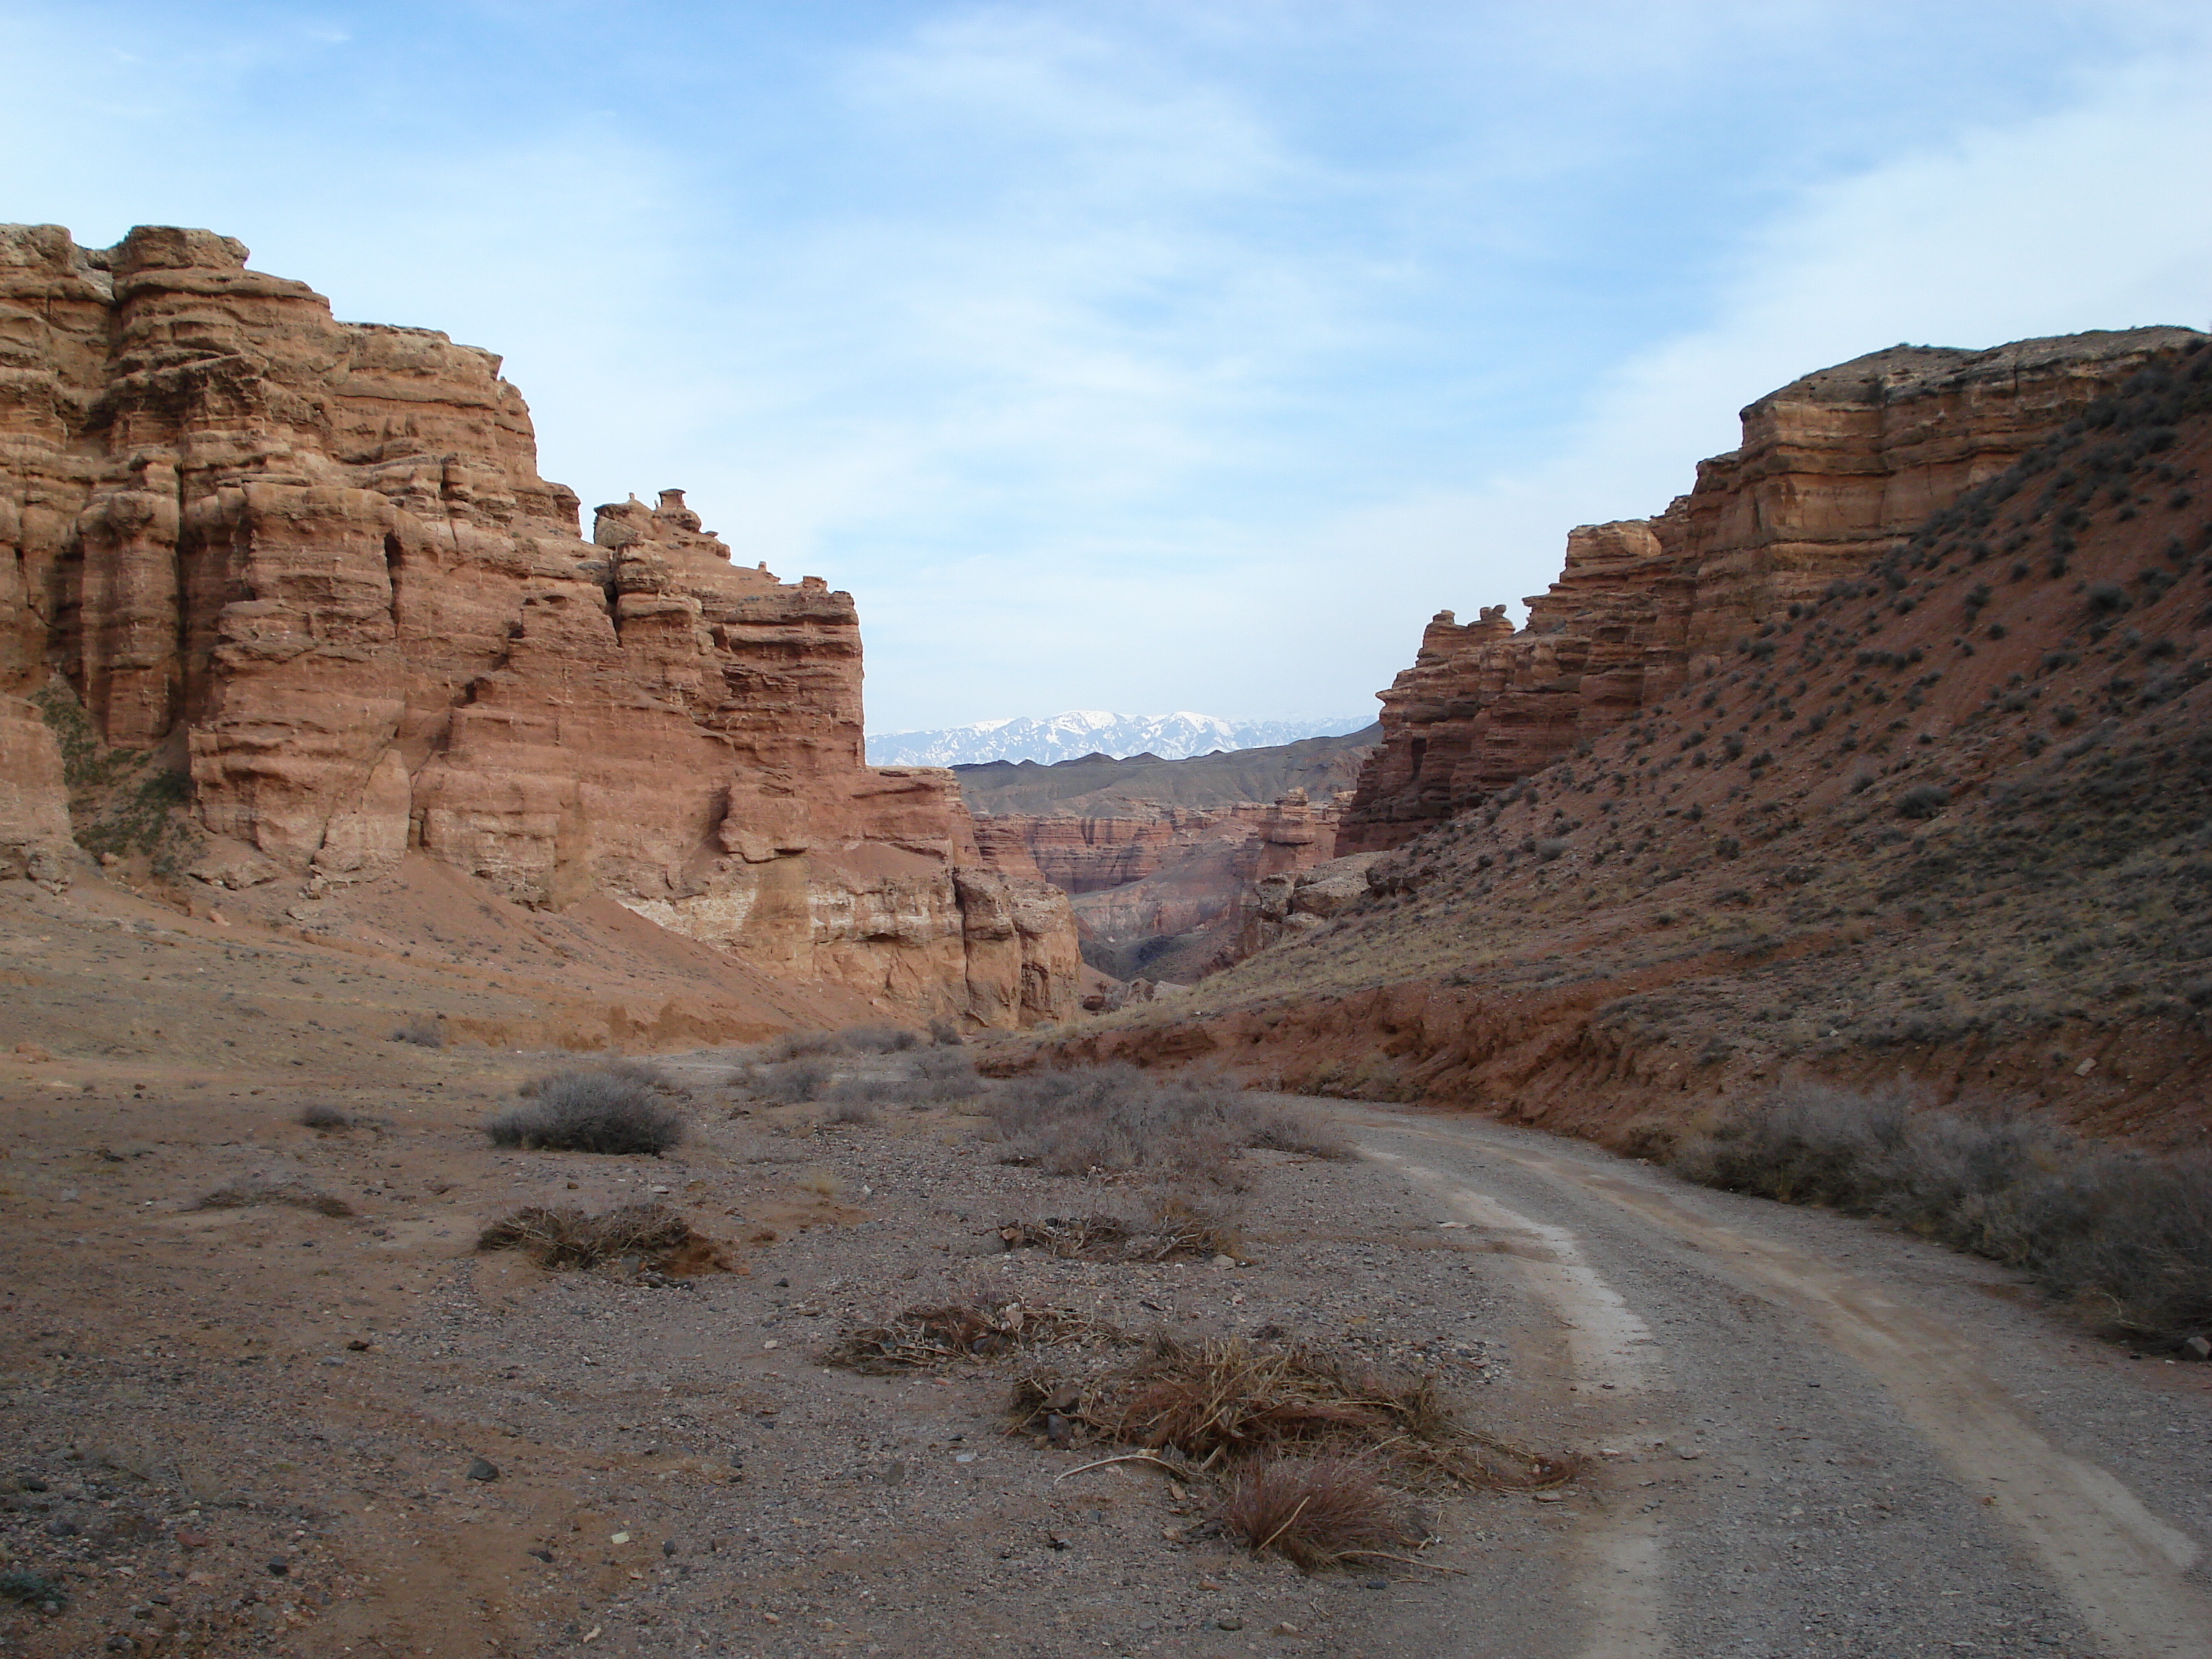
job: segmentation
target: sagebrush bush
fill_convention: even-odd
[[[611,1069],[568,1071],[532,1080],[526,1102],[496,1115],[483,1125],[494,1146],[591,1152],[611,1155],[660,1154],[679,1145],[685,1133],[685,1121],[652,1085]]]
[[[1796,1084],[1723,1115],[1680,1141],[1671,1158],[1678,1172],[1711,1186],[1886,1218],[1957,1247],[2022,1268],[2052,1297],[2075,1304],[2112,1329],[2175,1343],[2212,1330],[2212,1157],[2166,1158],[2088,1142],[2060,1125],[2027,1115],[1923,1109],[1901,1089],[1869,1093]]]
[[[1117,1063],[1097,1067],[1036,1073],[999,1084],[988,1097],[987,1114],[1012,1158],[1062,1176],[1149,1169],[1186,1178],[1225,1182],[1231,1158],[1243,1146],[1269,1146],[1331,1157],[1346,1155],[1343,1143],[1325,1127],[1291,1108],[1251,1101],[1227,1085],[1180,1078],[1154,1078],[1129,1065]]]
[[[821,1098],[829,1088],[835,1073],[826,1060],[803,1058],[744,1068],[732,1076],[732,1083],[762,1099],[786,1104],[813,1102]]]
[[[301,1126],[319,1131],[345,1130],[353,1127],[354,1120],[348,1113],[326,1103],[313,1103],[301,1108],[295,1120]]]
[[[892,1027],[851,1027],[838,1034],[839,1044],[848,1052],[890,1054],[906,1051],[918,1047],[922,1040],[918,1034],[909,1030]]]
[[[416,1016],[409,1019],[393,1031],[390,1040],[431,1048],[442,1047],[442,1031],[439,1022],[434,1017]]]

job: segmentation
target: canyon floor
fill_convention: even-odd
[[[2193,1655],[2212,1614],[2201,1549],[2212,1534],[2212,1369],[2141,1358],[2080,1334],[2002,1271],[1867,1224],[1690,1188],[1636,1162],[1462,1114],[1324,1103],[1362,1154],[1347,1162],[1245,1153],[1240,1266],[1085,1264],[1003,1248],[1002,1222],[1133,1209],[1138,1194],[1002,1165],[969,1109],[884,1107],[872,1124],[825,1125],[821,1106],[738,1109],[720,1086],[732,1049],[661,1057],[696,1086],[690,1141],[664,1159],[495,1150],[479,1123],[561,1052],[390,1042],[393,1018],[496,994],[463,974],[162,910],[96,881],[58,899],[16,883],[0,895],[10,988],[3,1051],[31,1024],[74,1039],[0,1058],[0,1575],[62,1591],[63,1608],[0,1601],[0,1652],[16,1654],[1224,1654],[1418,1655]],[[1307,1577],[1223,1540],[1159,1471],[1005,1432],[1009,1362],[884,1378],[823,1368],[834,1337],[915,1306],[987,1292],[1143,1332],[1281,1335],[1443,1378],[1474,1425],[1524,1445],[1582,1453],[1586,1472],[1557,1492],[1439,1496],[1419,1560]],[[617,1272],[555,1273],[473,1246],[484,1224],[527,1203],[613,1204],[656,1197],[732,1246],[739,1271],[656,1285]],[[191,1206],[237,1182],[321,1193],[346,1208]],[[305,1107],[335,1108],[357,1127],[319,1133],[296,1121]]]

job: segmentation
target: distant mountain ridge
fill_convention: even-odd
[[[1028,760],[1050,764],[1098,752],[1118,759],[1147,753],[1169,761],[1212,752],[1280,745],[1314,737],[1346,734],[1372,723],[1369,714],[1308,720],[1237,722],[1188,710],[1162,715],[1127,715],[1102,711],[1075,710],[1045,717],[1025,717],[938,730],[871,734],[865,738],[868,763],[876,765],[950,766]]]

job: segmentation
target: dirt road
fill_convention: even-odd
[[[1471,1246],[1516,1257],[1529,1293],[1559,1320],[1555,1376],[1626,1455],[1663,1451],[1651,1479],[1616,1485],[1648,1498],[1606,1505],[1584,1534],[1579,1626],[1560,1651],[1583,1656],[2075,1654],[2136,1659],[2212,1654],[2212,1611],[2203,1544],[2212,1536],[2212,1369],[2142,1358],[2074,1334],[1999,1270],[1867,1224],[1699,1189],[1590,1149],[1469,1119],[1356,1109],[1344,1114],[1364,1152],[1437,1204],[1440,1226],[1466,1229]]]

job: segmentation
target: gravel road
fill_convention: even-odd
[[[2212,1607],[2202,1544],[2212,1535],[2212,1368],[2142,1358],[2077,1334],[2002,1271],[1870,1224],[1698,1188],[1593,1149],[1463,1117],[1339,1108],[1364,1152],[1437,1204],[1440,1226],[1464,1225],[1470,1246],[1516,1257],[1528,1293],[1559,1321],[1552,1376],[1583,1425],[1650,1462],[1650,1480],[1621,1479],[1583,1534],[1577,1620],[1562,1621],[1558,1652],[1582,1659],[1691,1656],[2093,1655],[2114,1659],[2212,1655]]]

